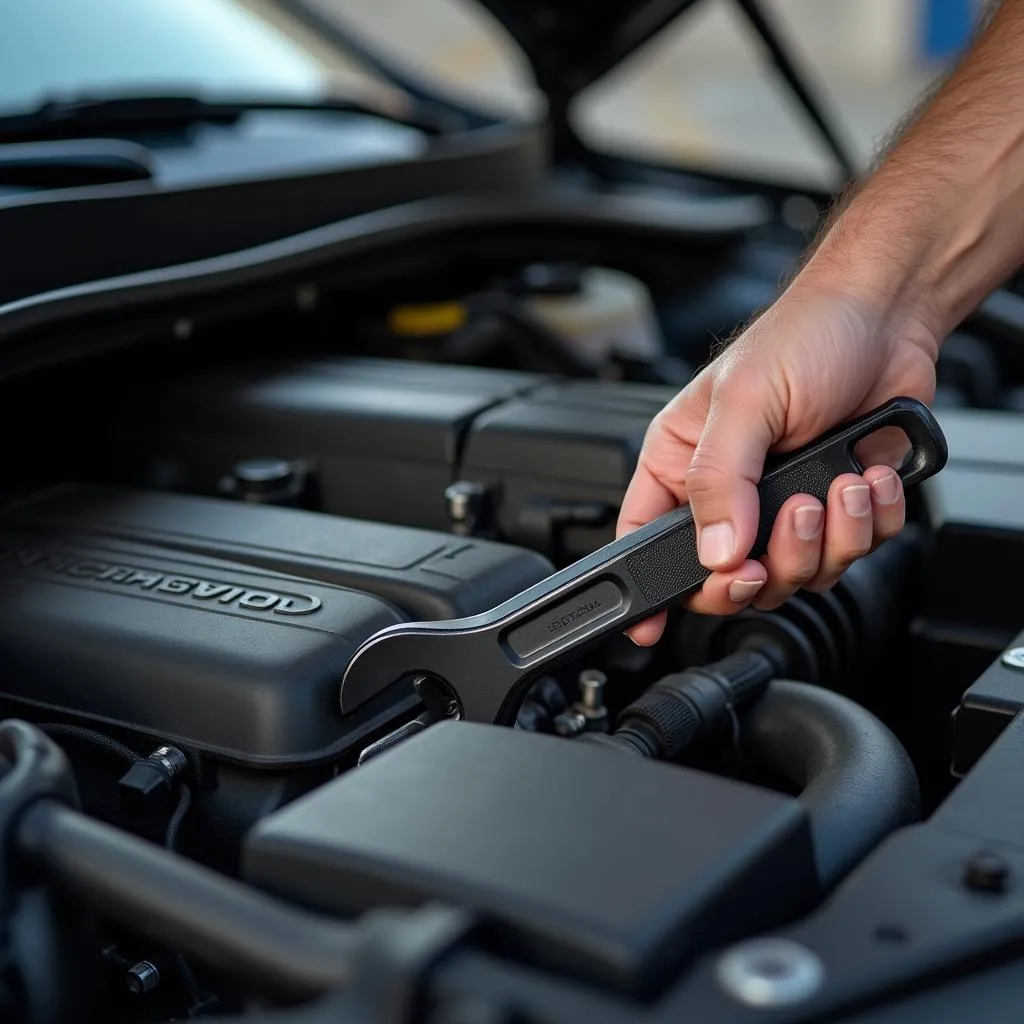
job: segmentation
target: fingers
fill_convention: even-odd
[[[637,645],[646,647],[654,645],[660,638],[665,628],[667,621],[667,612],[662,612],[637,624],[626,631],[626,635]]]
[[[736,613],[749,605],[766,583],[768,576],[766,567],[760,562],[746,559],[737,569],[728,572],[714,573],[706,580],[701,590],[687,600],[686,605],[691,611],[707,615],[727,616]],[[662,613],[633,627],[627,632],[631,639],[641,646],[650,646],[657,642],[664,630],[667,614]]]
[[[829,490],[827,509],[810,495],[795,495],[784,504],[778,515],[763,562],[767,571],[767,580],[750,602],[759,610],[771,610],[778,607],[802,587],[819,593],[833,586],[852,563],[901,531],[905,521],[905,503],[901,481],[889,465],[874,466],[861,476],[849,474],[837,479]]]
[[[778,607],[800,588],[818,575],[822,552],[822,545],[825,523],[825,509],[821,502],[809,495],[794,495],[784,503],[778,514],[763,561],[768,573],[768,582],[754,601],[755,607],[762,610],[771,610]]]
[[[701,614],[724,616],[733,614],[748,606],[765,584],[768,576],[766,567],[760,562],[746,559],[736,570],[713,573],[705,582],[701,590],[687,601],[687,608]]]
[[[905,519],[905,503],[902,484],[897,474],[889,466],[874,466],[861,475],[846,474],[837,478],[830,487],[825,517],[825,537],[818,572],[804,584],[806,589],[817,592],[830,589],[852,563],[869,552],[880,543],[897,535],[903,527]]]
[[[849,565],[901,531],[905,521],[905,500],[900,477],[888,466],[874,466],[861,475],[847,474],[835,479],[829,491],[826,507],[810,495],[793,495],[778,513],[766,554],[761,561],[744,560],[734,569],[712,573],[699,592],[686,601],[688,609],[701,614],[727,616],[751,605],[763,611],[777,608],[801,588],[819,593],[832,587]],[[633,627],[628,633],[635,643],[648,647],[659,640],[667,619],[664,613]]]
[[[620,537],[675,508],[680,503],[675,495],[642,461],[637,467],[624,496],[621,505],[616,530],[616,537]]]
[[[653,519],[675,508],[678,502],[674,494],[663,484],[641,463],[637,468],[622,502],[615,535],[620,537]],[[633,642],[641,646],[651,646],[660,639],[667,621],[667,613],[660,613],[633,626],[625,632]]]
[[[764,397],[746,394],[742,388],[733,384],[716,392],[702,433],[689,464],[685,480],[687,494],[698,530],[698,557],[705,568],[726,572],[739,568],[752,546],[757,532],[759,505],[756,483],[760,477],[766,453],[775,439],[773,426],[765,410]]]

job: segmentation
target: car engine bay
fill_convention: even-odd
[[[769,300],[800,254],[799,231],[749,205],[709,196],[689,234],[650,213],[646,228],[580,219],[571,230],[520,220],[453,224],[254,276],[253,281],[122,302],[132,287],[113,286],[108,309],[81,310],[68,326],[29,324],[1,389],[10,447],[0,510],[0,645],[6,670],[0,691],[3,1019],[153,1021],[222,1016],[255,1021],[605,1021],[890,1020],[885,1008],[1013,963],[1023,934],[1024,825],[1013,810],[1023,739],[1024,604],[1013,588],[1024,564],[1024,303],[1014,281],[990,298],[944,348],[934,409],[949,446],[946,468],[909,493],[906,530],[855,564],[827,594],[800,593],[778,609],[713,619],[673,607],[664,639],[648,650],[617,633],[532,679],[511,728],[461,720],[412,679],[342,713],[337,683],[358,648],[385,627],[479,616],[608,544],[649,421],[725,338]],[[56,335],[78,347],[66,361],[45,354]],[[588,608],[558,608],[567,625]]]

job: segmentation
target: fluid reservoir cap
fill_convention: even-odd
[[[306,469],[296,461],[278,457],[263,456],[247,458],[236,463],[229,474],[222,479],[219,489],[226,495],[243,501],[293,504],[301,495],[305,488]]]
[[[392,334],[407,337],[427,337],[443,335],[456,331],[466,324],[468,317],[467,309],[462,302],[445,302],[399,305],[390,310],[387,316],[387,325]]]
[[[582,270],[578,265],[566,263],[544,263],[529,265],[523,269],[520,280],[528,292],[537,295],[576,295],[582,290]]]
[[[233,474],[240,488],[251,492],[260,493],[275,492],[287,487],[294,482],[297,472],[295,464],[285,459],[266,457],[245,459],[234,466]]]

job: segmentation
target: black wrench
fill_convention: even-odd
[[[446,707],[448,714],[471,721],[511,725],[527,688],[536,675],[580,653],[614,630],[620,632],[696,591],[711,574],[698,561],[695,526],[689,506],[682,506],[596,551],[485,613],[453,620],[399,624],[378,632],[358,648],[343,676],[338,700],[345,715],[399,680],[413,678],[444,697],[435,704]],[[852,423],[837,428],[796,451],[769,459],[759,484],[760,506],[759,531],[750,557],[763,555],[776,517],[784,502],[794,494],[807,493],[825,503],[830,485],[842,473],[864,471],[854,452],[855,444],[884,427],[901,427],[912,447],[898,472],[907,488],[941,471],[947,459],[946,440],[930,411],[917,400],[899,397]]]

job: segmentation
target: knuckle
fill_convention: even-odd
[[[847,542],[830,552],[828,560],[830,569],[834,575],[839,575],[851,566],[854,562],[870,553],[873,541],[873,537],[865,537],[852,542]]]
[[[854,562],[870,553],[873,541],[873,537],[868,537],[846,551],[842,565],[844,570],[854,563]]]
[[[697,446],[685,475],[685,481],[688,494],[699,496],[715,491],[724,485],[728,477],[724,461],[711,446]]]
[[[783,578],[784,583],[795,591],[803,587],[809,582],[815,578],[817,571],[817,566],[807,566],[805,567],[798,567],[787,572]]]

